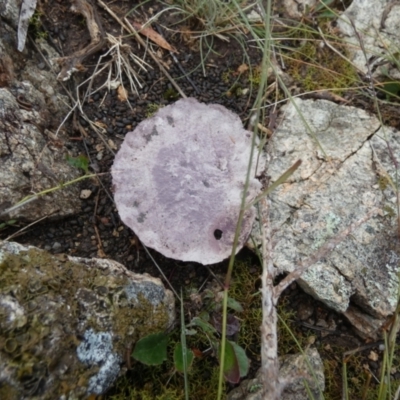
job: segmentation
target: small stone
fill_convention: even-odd
[[[91,190],[87,189],[82,189],[80,195],[80,199],[87,199],[91,196],[92,192]]]
[[[376,351],[371,351],[368,356],[369,359],[376,362],[377,360],[378,362],[379,357],[378,353],[374,352]]]
[[[52,248],[53,250],[57,250],[61,249],[62,246],[61,243],[57,242],[54,242]]]

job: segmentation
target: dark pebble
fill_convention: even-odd
[[[79,120],[80,124],[84,127],[87,127],[88,126],[88,122],[84,119],[83,118],[79,118]]]
[[[93,96],[93,100],[95,101],[99,100],[100,96],[100,94],[99,93],[95,93]]]
[[[374,361],[369,361],[368,363],[371,369],[375,371],[377,371],[379,367],[379,363]]]

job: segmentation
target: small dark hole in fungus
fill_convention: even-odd
[[[217,229],[214,232],[214,236],[216,240],[220,240],[222,237],[223,232],[221,230]]]

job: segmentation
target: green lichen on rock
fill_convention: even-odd
[[[128,349],[141,337],[152,332],[163,330],[173,321],[173,306],[166,301],[170,296],[160,282],[152,278],[134,274],[128,271],[121,265],[104,260],[85,260],[79,262],[64,255],[56,256],[35,248],[21,250],[22,246],[16,245],[17,251],[10,252],[3,249],[11,244],[0,243],[0,347],[0,370],[8,371],[4,387],[9,397],[0,397],[14,399],[39,396],[43,399],[52,399],[65,394],[79,398],[87,394],[88,384],[112,355],[114,375],[118,374],[120,362]],[[110,336],[111,340],[111,349],[104,363],[86,363],[77,357],[77,350],[89,331]]]

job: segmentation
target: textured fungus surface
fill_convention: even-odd
[[[208,264],[219,262],[229,256],[231,252],[251,148],[251,133],[243,128],[240,118],[221,105],[205,105],[192,98],[180,100],[172,105],[161,109],[151,118],[141,122],[134,131],[128,133],[116,157],[112,170],[116,204],[121,218],[139,237],[144,244],[171,258]],[[251,230],[255,215],[254,209],[250,208],[245,215],[240,237],[238,249],[243,246]],[[261,186],[257,179],[251,178],[246,201],[256,198]],[[254,178],[256,169],[254,160],[252,174]]]

